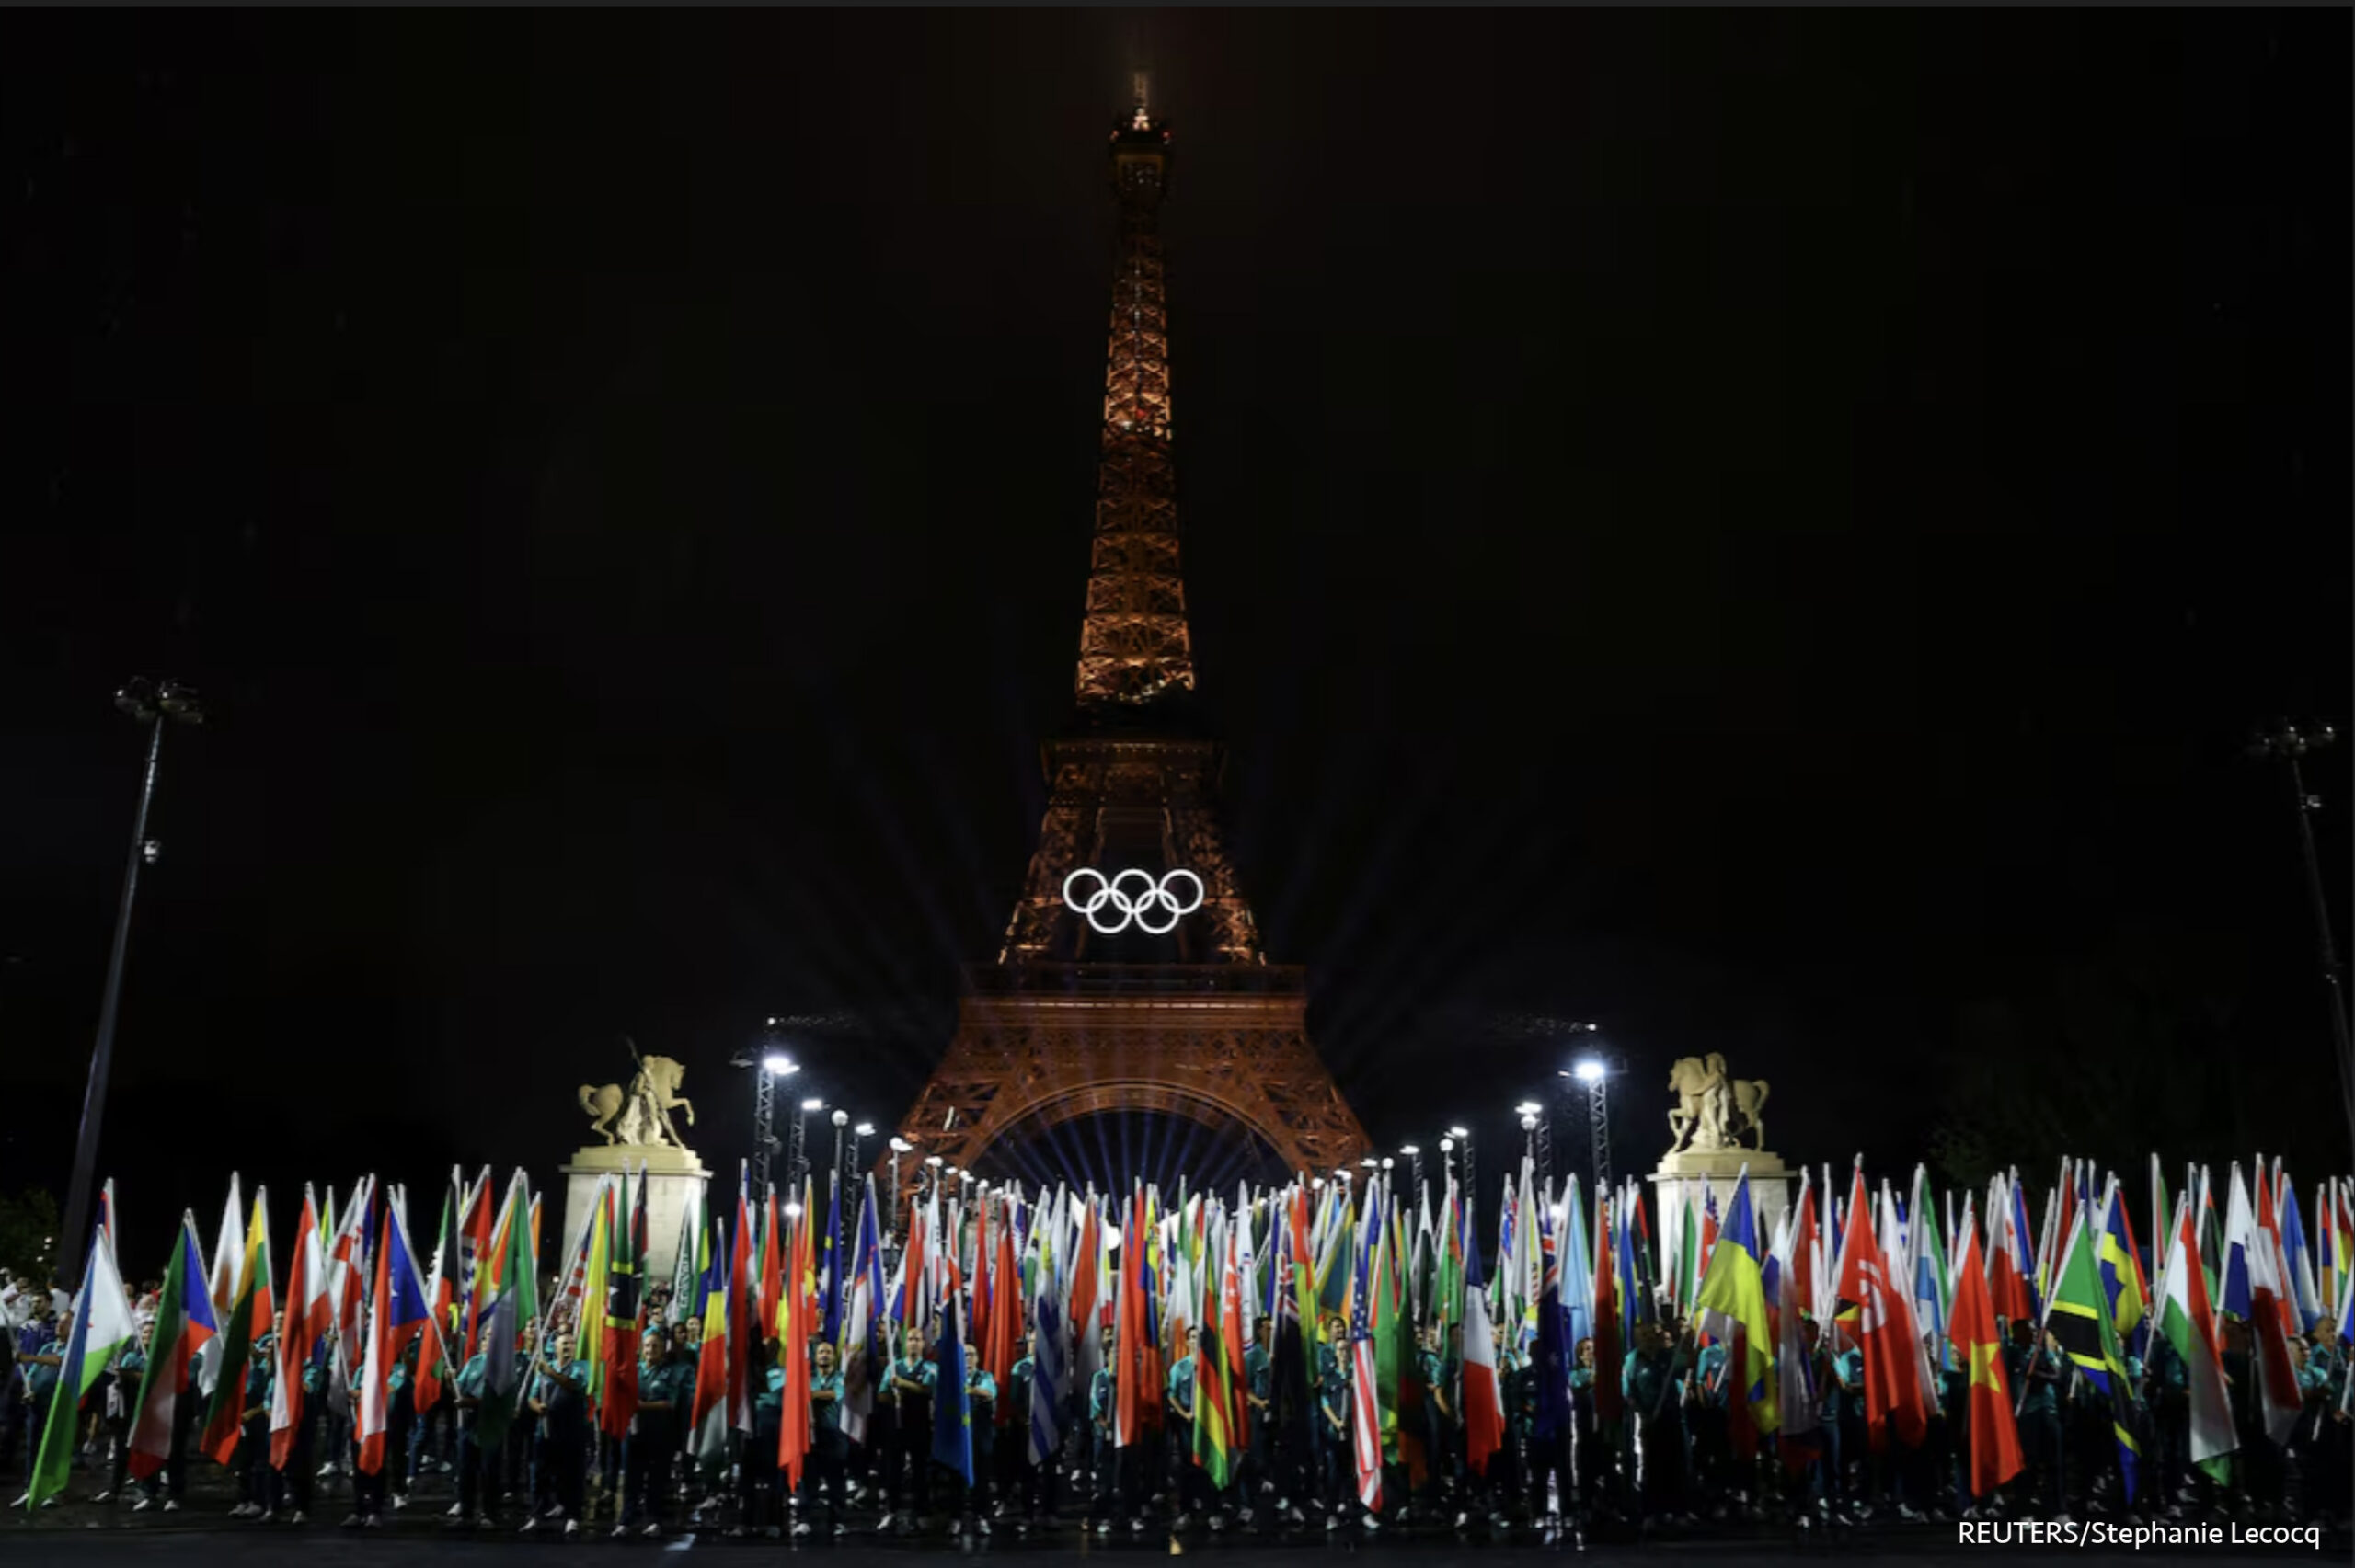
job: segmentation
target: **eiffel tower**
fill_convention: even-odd
[[[1120,209],[1095,533],[1076,673],[1076,721],[1042,750],[1051,800],[996,962],[968,967],[956,1038],[898,1129],[924,1155],[969,1170],[998,1144],[1033,1141],[1061,1124],[1109,1112],[1155,1113],[1252,1139],[1267,1164],[1320,1173],[1358,1162],[1369,1141],[1307,1037],[1304,972],[1268,962],[1217,823],[1213,800],[1225,757],[1200,715],[1179,564],[1162,251],[1157,222],[1172,161],[1168,126],[1152,114],[1140,74],[1133,111],[1110,136],[1110,173]]]

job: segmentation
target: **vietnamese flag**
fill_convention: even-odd
[[[1964,1222],[1964,1249],[1956,1276],[1956,1291],[1948,1329],[1949,1339],[1970,1373],[1968,1417],[1970,1486],[1974,1497],[1985,1497],[2021,1471],[2023,1461],[1993,1304],[1974,1227],[1967,1214]]]

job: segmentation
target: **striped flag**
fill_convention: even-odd
[[[192,1216],[184,1214],[183,1227],[169,1266],[153,1326],[146,1366],[139,1389],[127,1464],[128,1474],[138,1480],[153,1476],[167,1463],[179,1425],[179,1401],[190,1390],[192,1358],[214,1338],[218,1329]]]
[[[256,1341],[270,1332],[272,1320],[270,1266],[266,1214],[266,1188],[258,1186],[250,1220],[245,1229],[244,1251],[229,1310],[223,1317],[216,1377],[206,1424],[199,1447],[203,1453],[224,1466],[231,1464],[244,1429],[246,1383]]]
[[[102,1211],[89,1251],[83,1288],[69,1309],[71,1325],[26,1496],[26,1506],[34,1510],[67,1488],[74,1448],[78,1441],[81,1401],[124,1347],[135,1341],[137,1327],[121,1280]]]
[[[1351,1364],[1351,1430],[1358,1496],[1368,1512],[1379,1512],[1382,1500],[1382,1467],[1381,1418],[1376,1398],[1377,1372],[1371,1319],[1373,1280],[1370,1270],[1372,1246],[1362,1244],[1358,1250],[1353,1288],[1350,1291],[1350,1345]],[[1376,1204],[1369,1195],[1369,1221]]]

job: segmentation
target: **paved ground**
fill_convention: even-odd
[[[449,1483],[439,1476],[419,1481],[412,1508],[390,1514],[384,1528],[362,1532],[335,1528],[349,1510],[350,1491],[342,1482],[321,1482],[308,1525],[249,1524],[225,1517],[235,1498],[222,1471],[192,1466],[188,1506],[173,1514],[82,1501],[101,1481],[77,1467],[66,1504],[31,1516],[18,1508],[0,1516],[0,1564],[61,1562],[88,1568],[178,1568],[182,1564],[344,1565],[566,1562],[678,1563],[681,1554],[748,1561],[789,1551],[851,1562],[984,1556],[1008,1568],[1067,1568],[1079,1557],[1118,1556],[1133,1564],[1174,1555],[1215,1557],[1220,1568],[1301,1568],[1307,1562],[1364,1557],[1449,1568],[1576,1559],[1601,1564],[1668,1557],[1715,1562],[1924,1565],[1947,1568],[2021,1552],[2119,1563],[2273,1557],[2355,1559],[2355,1539],[2342,1533],[2310,1545],[2115,1548],[1963,1544],[1958,1525],[1875,1523],[1829,1535],[1803,1536],[1787,1526],[1706,1526],[1649,1538],[1545,1542],[1526,1530],[1505,1539],[1463,1539],[1451,1532],[1389,1529],[1369,1539],[1361,1531],[1212,1536],[1197,1528],[1174,1545],[1166,1531],[1099,1539],[1084,1533],[1075,1519],[1046,1537],[1019,1538],[1005,1528],[970,1547],[942,1534],[890,1539],[856,1532],[838,1541],[729,1540],[714,1532],[655,1541],[605,1539],[610,1516],[588,1537],[570,1542],[517,1536],[520,1508],[507,1505],[508,1528],[481,1537],[443,1528]]]

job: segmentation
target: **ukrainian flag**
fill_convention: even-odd
[[[1740,1177],[1696,1300],[1702,1330],[1729,1342],[1738,1327],[1741,1336],[1741,1392],[1752,1402],[1755,1425],[1761,1434],[1774,1434],[1779,1427],[1778,1387],[1775,1372],[1775,1337],[1769,1320],[1754,1212],[1744,1170]]]

